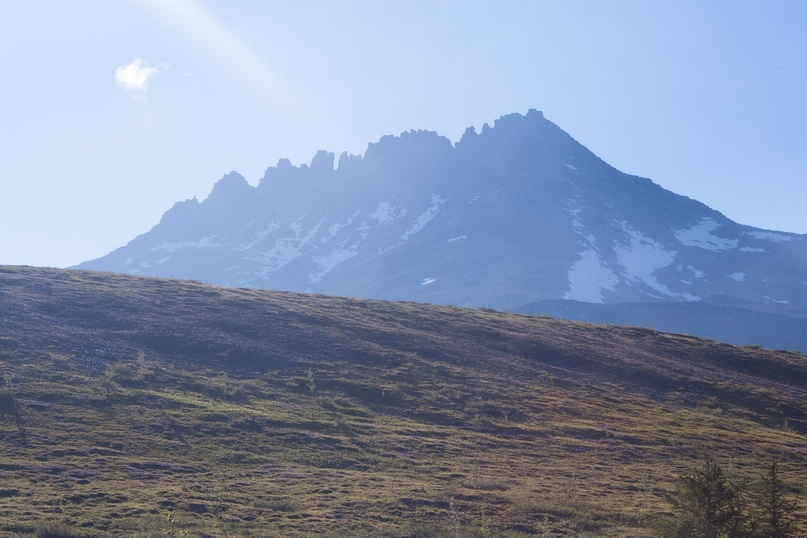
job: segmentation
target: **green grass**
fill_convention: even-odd
[[[95,273],[0,266],[0,536],[252,536],[633,536],[655,536],[655,524],[672,509],[665,499],[677,476],[710,450],[733,475],[753,477],[774,459],[781,462],[782,476],[805,508],[799,477],[807,476],[807,360],[801,354],[731,346],[685,336],[467,309],[214,287],[195,283]]]

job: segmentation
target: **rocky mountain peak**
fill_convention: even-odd
[[[103,258],[80,264],[83,268],[196,279],[218,284],[504,309],[564,300],[584,304],[655,304],[729,302],[754,311],[807,318],[807,237],[761,230],[735,223],[702,203],[666,190],[648,179],[625,174],[608,165],[535,109],[525,115],[509,113],[478,131],[470,127],[455,145],[434,131],[413,130],[369,144],[364,156],[341,154],[336,169],[334,154],[323,150],[298,168],[285,158],[267,170],[256,189],[235,171],[223,176],[203,203],[192,200],[175,205],[152,230]]]
[[[250,196],[253,189],[242,175],[234,171],[231,171],[214,184],[212,191],[204,203],[230,204],[236,203],[245,196]]]

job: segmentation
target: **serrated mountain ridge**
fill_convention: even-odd
[[[710,303],[802,318],[807,312],[807,236],[759,229],[739,224],[701,203],[666,190],[648,179],[625,174],[611,167],[534,109],[525,114],[509,114],[477,131],[470,127],[456,144],[432,131],[410,131],[369,144],[364,156],[318,152],[310,164],[296,167],[284,159],[268,169],[256,188],[235,172],[223,176],[204,201],[191,200],[177,203],[152,230],[105,257],[80,264],[81,268],[145,275],[195,279],[218,284],[512,310],[543,301],[572,300],[587,304],[661,303],[674,302]]]

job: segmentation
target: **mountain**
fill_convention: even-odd
[[[321,150],[308,165],[294,167],[287,159],[268,169],[256,188],[235,172],[223,176],[203,203],[194,199],[175,204],[153,229],[104,257],[81,264],[79,268],[145,275],[193,279],[236,287],[256,287],[347,296],[526,311],[541,301],[571,300],[596,305],[654,304],[660,316],[673,304],[672,317],[679,303],[717,305],[723,309],[707,326],[731,324],[746,311],[785,316],[801,327],[807,322],[807,236],[759,229],[735,223],[706,205],[664,189],[650,180],[625,174],[608,165],[534,109],[525,115],[509,114],[477,132],[470,127],[456,144],[433,132],[411,131],[370,144],[363,156],[342,154],[334,167],[334,155]],[[766,345],[784,347],[786,342],[774,337]],[[640,314],[626,320],[633,324],[645,324]],[[794,343],[807,350],[807,335]],[[744,330],[734,343],[759,343],[743,340]],[[716,333],[694,331],[707,337]]]
[[[0,535],[25,537],[176,536],[328,537],[555,536],[651,538],[673,507],[669,502],[677,476],[696,464],[707,449],[736,478],[754,480],[771,462],[778,461],[787,494],[805,508],[807,461],[807,358],[802,354],[743,347],[644,329],[596,325],[491,311],[206,285],[195,282],[78,271],[0,266]]]
[[[775,349],[807,349],[807,318],[724,305],[717,302],[673,302],[594,304],[571,300],[547,300],[522,306],[514,310],[520,313],[555,317],[597,323],[651,327],[659,331],[707,336],[716,340],[744,345],[753,344]]]

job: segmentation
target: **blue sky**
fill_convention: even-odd
[[[204,198],[221,175],[236,169],[253,184],[281,157],[308,163],[318,149],[359,154],[382,136],[412,129],[434,130],[456,142],[468,125],[478,127],[505,114],[536,108],[603,159],[623,171],[647,177],[673,191],[702,201],[740,223],[807,234],[807,2],[800,0],[633,0],[544,1],[352,0],[225,1],[203,0],[4,0],[0,12],[0,264],[67,266],[104,255],[151,228],[174,202],[193,197]]]

